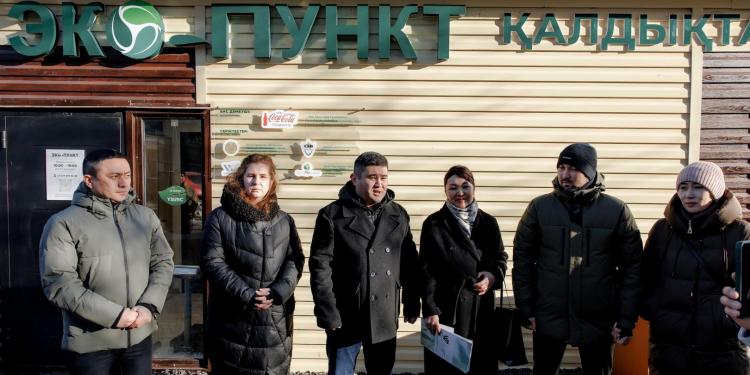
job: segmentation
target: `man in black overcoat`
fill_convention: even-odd
[[[405,209],[394,201],[395,194],[388,187],[388,162],[384,156],[375,152],[365,152],[356,159],[350,179],[340,190],[338,199],[320,210],[316,222],[311,247],[310,263],[311,284],[318,326],[326,330],[327,338],[326,346],[330,375],[353,375],[359,350],[363,347],[367,374],[372,375],[389,375],[395,363],[396,333],[402,300],[404,307],[404,322],[415,323],[420,309],[418,285],[419,270],[417,250],[411,234],[408,215]]]

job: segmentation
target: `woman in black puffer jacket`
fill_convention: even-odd
[[[213,211],[204,226],[202,268],[209,282],[210,290],[209,298],[207,352],[214,374],[286,375],[289,371],[292,347],[292,321],[294,306],[293,292],[302,273],[304,257],[296,228],[292,217],[278,208],[276,193],[278,185],[274,163],[268,155],[251,154],[244,159],[237,171],[229,176],[221,198],[221,206]]]
[[[724,312],[719,300],[724,286],[733,285],[731,274],[734,269],[733,249],[736,241],[750,239],[750,224],[742,220],[742,208],[735,196],[726,188],[722,171],[715,163],[697,162],[689,165],[680,172],[677,181],[677,192],[665,209],[665,218],[657,221],[650,232],[645,248],[642,267],[644,288],[644,305],[641,316],[650,321],[650,342],[649,363],[650,373],[657,375],[684,374],[700,374],[749,375],[746,347],[738,342],[736,325]]]

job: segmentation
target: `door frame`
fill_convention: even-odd
[[[204,219],[212,209],[211,194],[211,175],[212,171],[211,160],[210,112],[210,108],[202,108],[194,110],[183,109],[172,111],[165,110],[155,111],[144,110],[130,111],[125,111],[125,148],[132,167],[132,183],[135,190],[142,194],[144,190],[143,161],[143,142],[144,130],[140,120],[144,118],[154,117],[165,118],[181,118],[190,117],[202,120],[203,144],[203,163],[205,167],[202,178],[204,203],[202,207]],[[138,197],[138,202],[141,203],[142,197]]]
[[[124,112],[125,149],[129,160],[132,166],[132,187],[141,194],[144,190],[145,180],[143,174],[143,149],[144,129],[140,120],[144,118],[154,117],[163,118],[181,118],[190,117],[202,120],[203,146],[203,163],[205,167],[202,175],[203,191],[202,217],[206,218],[212,209],[211,180],[212,169],[211,162],[210,108],[198,108],[194,110],[187,109],[150,111],[152,110],[133,110]],[[152,358],[152,369],[172,369],[203,370],[207,369],[206,352],[207,347],[204,339],[203,358]],[[205,328],[205,309],[208,299],[207,291],[204,295],[204,330]],[[140,195],[137,202],[142,204]],[[204,281],[206,292],[208,283]]]

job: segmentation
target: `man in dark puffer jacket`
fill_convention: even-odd
[[[556,374],[567,344],[579,347],[583,369],[586,374],[610,374],[612,367],[613,340],[621,344],[628,344],[637,317],[640,267],[642,242],[632,214],[625,203],[604,193],[603,176],[596,171],[596,151],[591,145],[578,143],[565,147],[558,160],[558,175],[553,181],[554,191],[532,200],[518,225],[514,242],[513,268],[512,273],[516,304],[522,313],[529,317],[534,334],[534,373],[538,375]]]

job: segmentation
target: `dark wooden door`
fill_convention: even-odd
[[[0,367],[14,368],[32,365],[58,365],[64,362],[59,348],[61,337],[61,313],[44,298],[40,284],[38,245],[44,224],[51,215],[69,206],[70,200],[47,200],[47,150],[89,150],[105,147],[123,151],[124,144],[123,113],[38,112],[22,113],[0,112],[0,128],[4,131],[6,148],[0,150],[0,355]]]
[[[706,53],[704,56],[702,116],[700,159],[717,163],[724,171],[728,187],[734,192],[743,205],[743,217],[750,220],[750,177],[750,107],[750,53]]]

